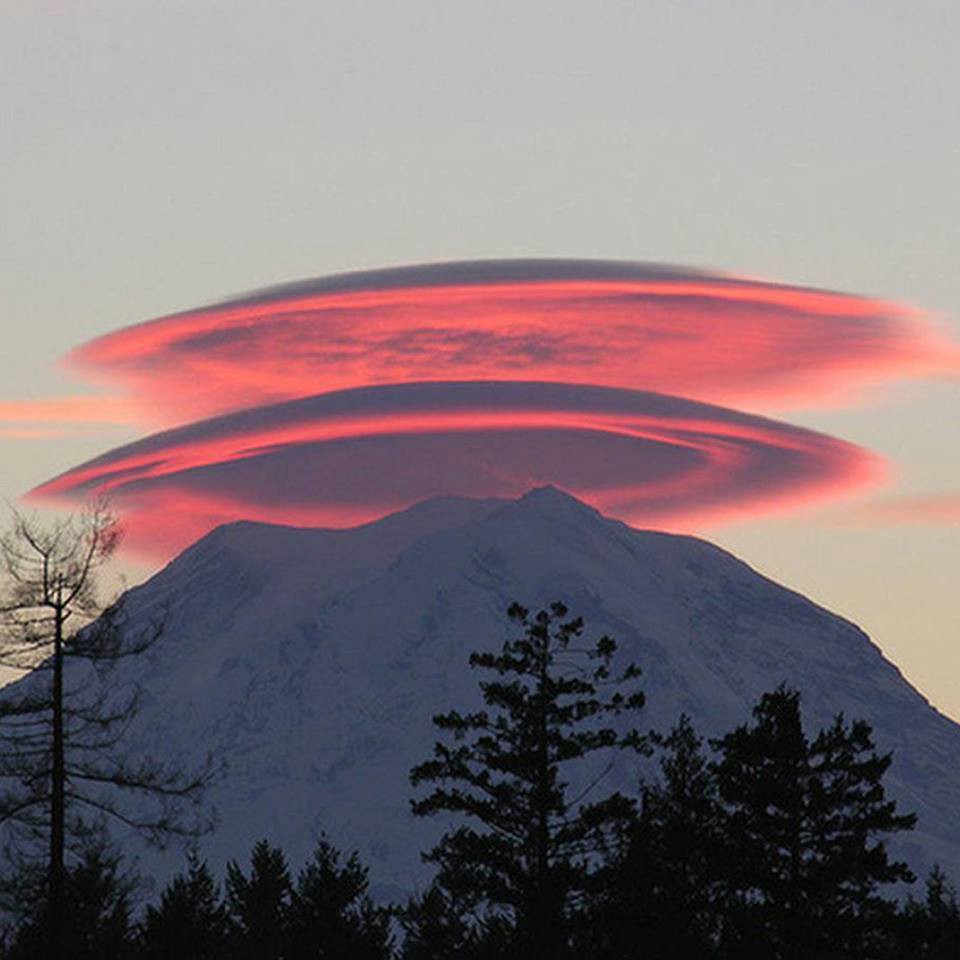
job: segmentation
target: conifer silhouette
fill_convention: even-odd
[[[171,957],[180,960],[226,960],[227,952],[228,915],[216,882],[206,863],[191,853],[186,871],[174,877],[162,892],[158,906],[148,906],[142,929],[141,940],[143,957],[152,960],[166,960]]]
[[[589,933],[582,948],[585,955],[598,958],[633,958],[638,943],[644,943],[644,955],[652,960],[701,960],[712,955],[723,909],[724,811],[717,793],[716,780],[689,717],[683,714],[668,735],[650,734],[650,741],[659,755],[659,778],[641,784],[639,813],[622,855],[614,855],[597,877]]]
[[[390,909],[375,906],[368,893],[368,870],[353,853],[342,862],[340,852],[324,837],[320,838],[311,860],[299,874],[288,916],[288,933],[286,939],[285,960],[311,960],[320,956],[328,960],[387,960],[392,954],[392,937],[390,929]]]
[[[290,874],[284,852],[262,839],[255,844],[251,855],[250,872],[247,876],[234,860],[227,865],[227,906],[233,925],[230,956],[239,960],[272,960],[281,958],[286,934],[293,892]]]
[[[507,615],[522,631],[522,637],[507,641],[499,653],[477,652],[470,657],[471,666],[494,676],[479,683],[486,709],[464,714],[455,710],[434,718],[435,726],[452,735],[453,743],[437,742],[433,758],[412,769],[412,785],[435,784],[431,794],[412,802],[413,813],[424,817],[441,812],[463,815],[467,823],[448,832],[424,858],[438,867],[435,885],[470,915],[482,933],[502,939],[506,930],[513,953],[556,958],[567,955],[585,892],[602,852],[621,835],[634,815],[635,802],[617,792],[599,796],[603,774],[574,791],[566,781],[576,763],[591,755],[643,744],[636,730],[623,735],[607,724],[613,716],[642,707],[643,694],[628,684],[640,674],[633,664],[615,676],[611,667],[617,644],[608,635],[582,646],[583,620],[571,617],[561,602],[531,617],[527,609],[514,602]]]
[[[862,956],[868,950],[870,938],[892,913],[895,905],[878,894],[881,885],[914,879],[906,864],[889,860],[884,835],[913,828],[916,815],[897,813],[895,802],[887,799],[882,780],[891,762],[891,754],[877,754],[870,726],[862,719],[849,724],[841,714],[810,741],[803,730],[799,692],[783,687],[762,696],[753,711],[753,720],[713,743],[720,755],[715,767],[720,794],[727,810],[726,830],[729,847],[727,883],[730,891],[727,938],[744,957]]]

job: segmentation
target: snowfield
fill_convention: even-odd
[[[642,728],[668,728],[683,710],[703,733],[718,734],[745,720],[756,697],[783,681],[800,689],[810,727],[826,723],[836,712],[870,721],[881,749],[895,751],[886,784],[903,809],[920,813],[919,828],[891,846],[922,875],[935,862],[960,879],[960,727],[932,708],[859,628],[759,574],[726,552],[696,538],[639,531],[607,518],[555,488],[540,488],[515,501],[430,500],[365,527],[339,531],[300,529],[241,522],[216,529],[127,596],[130,630],[162,619],[165,633],[147,654],[118,664],[110,682],[141,686],[144,705],[127,739],[132,752],[194,763],[210,752],[226,766],[211,796],[220,825],[199,847],[218,872],[228,858],[244,858],[260,836],[283,847],[295,868],[307,857],[320,830],[368,862],[376,894],[387,897],[422,888],[430,874],[418,858],[443,832],[443,821],[412,818],[408,770],[429,755],[434,740],[433,713],[478,705],[477,674],[466,666],[471,650],[497,648],[511,631],[504,612],[513,599],[534,608],[559,598],[585,620],[589,637],[609,632],[620,644],[620,656],[641,665],[648,706],[632,721]],[[161,853],[142,849],[140,868],[162,879],[183,865],[179,849]],[[625,753],[607,776],[611,786],[634,789],[640,763]]]

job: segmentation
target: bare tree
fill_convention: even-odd
[[[20,884],[31,872],[40,878],[37,893],[46,903],[52,947],[57,947],[62,924],[67,855],[76,854],[96,823],[114,820],[145,835],[148,841],[161,844],[172,835],[198,835],[212,825],[198,803],[214,772],[211,763],[191,772],[146,758],[125,758],[122,740],[138,710],[139,692],[113,684],[110,669],[118,660],[145,652],[162,634],[162,622],[135,633],[126,627],[122,600],[103,607],[98,601],[97,574],[115,551],[122,533],[112,513],[101,503],[79,515],[47,524],[14,511],[10,529],[0,540],[0,664],[30,671],[24,678],[0,690],[0,830],[4,853]]]

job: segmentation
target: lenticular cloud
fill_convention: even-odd
[[[162,556],[222,522],[241,518],[336,527],[364,522],[432,495],[514,496],[537,484],[554,483],[630,523],[677,528],[803,504],[863,487],[883,474],[878,458],[843,441],[716,405],[736,402],[771,409],[832,401],[879,380],[957,368],[957,348],[941,342],[920,316],[888,303],[843,294],[642,264],[559,260],[456,263],[349,274],[278,287],[119,330],[75,349],[68,362],[88,376],[125,390],[132,405],[155,423],[178,426],[109,452],[36,488],[35,497],[63,501],[108,493],[123,513],[134,545]]]
[[[452,382],[365,388],[322,395],[228,415],[177,428],[115,450],[48,483],[38,491],[45,496],[80,497],[90,492],[105,493],[136,510],[136,540],[177,546],[209,530],[210,518],[259,517],[328,527],[367,521],[427,497],[449,494],[515,497],[542,483],[554,483],[628,521],[653,526],[684,525],[701,516],[750,513],[829,496],[875,478],[879,464],[857,447],[813,432],[699,402],[645,392],[576,385],[508,382]]]
[[[167,423],[330,391],[380,384],[442,380],[537,380],[653,390],[724,404],[761,400],[775,408],[822,402],[882,377],[926,372],[944,364],[943,344],[915,315],[892,304],[836,293],[632,263],[546,260],[454,263],[358,273],[287,285],[122,329],[78,348],[68,361],[87,375],[125,386],[156,418]]]

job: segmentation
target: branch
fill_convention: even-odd
[[[46,801],[47,797],[34,795],[11,808],[0,811],[0,823],[5,823],[12,819],[15,819],[21,813],[28,809],[37,805],[42,802]]]
[[[135,790],[162,797],[183,798],[197,793],[208,785],[216,775],[216,771],[210,767],[209,758],[206,768],[192,779],[182,782],[183,774],[178,770],[173,771],[144,763],[139,771],[126,769],[121,763],[112,770],[105,770],[92,765],[80,765],[68,768],[68,776],[90,782],[101,783],[126,789]]]

